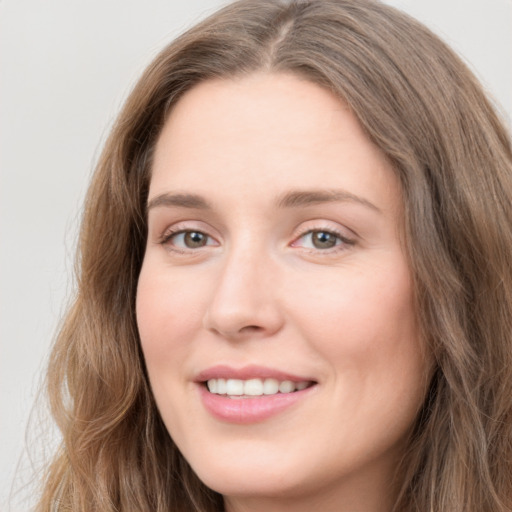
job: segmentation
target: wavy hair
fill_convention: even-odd
[[[136,286],[146,243],[146,203],[154,146],[171,107],[195,84],[213,78],[231,78],[260,71],[293,73],[337,94],[355,113],[369,138],[387,156],[400,180],[405,206],[404,240],[414,280],[419,319],[425,344],[436,362],[428,395],[415,423],[398,473],[401,484],[394,511],[421,512],[504,512],[512,510],[512,155],[510,138],[481,87],[464,63],[428,29],[399,11],[373,0],[299,0],[295,1],[241,0],[225,7],[168,45],[146,70],[126,102],[106,144],[86,198],[77,259],[77,294],[54,346],[48,370],[48,395],[63,441],[45,475],[38,511],[217,512],[223,509],[222,497],[202,484],[177,449],[162,423],[152,396],[139,343],[135,314]]]

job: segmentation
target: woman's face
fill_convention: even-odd
[[[404,440],[424,397],[426,374],[415,317],[411,276],[400,240],[402,206],[399,184],[389,164],[367,137],[348,107],[328,91],[291,75],[257,74],[246,78],[204,82],[187,93],[173,110],[157,143],[148,202],[148,240],[137,293],[137,318],[143,351],[155,400],[171,437],[200,478],[210,487],[225,495],[229,511],[242,504],[262,504],[267,499],[288,500],[328,497],[339,512],[341,499],[353,510],[383,510],[393,471],[403,451]]]

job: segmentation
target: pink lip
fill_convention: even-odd
[[[273,378],[280,381],[289,380],[294,382],[309,381],[314,381],[314,379],[307,377],[294,375],[277,370],[265,367],[255,365],[251,365],[240,368],[233,368],[226,365],[219,365],[207,369],[199,373],[194,380],[197,382],[204,382],[211,379],[220,378],[229,379],[227,378],[246,380],[254,378],[258,378],[262,379],[269,378]]]
[[[274,378],[281,381],[290,380],[294,382],[313,381],[313,379],[298,376],[267,368],[253,365],[238,369],[234,369],[227,366],[220,365],[208,369],[198,374],[196,379],[201,400],[206,410],[216,418],[226,422],[237,424],[247,424],[260,422],[280,413],[305,399],[316,386],[311,386],[303,390],[290,393],[280,393],[273,395],[264,395],[252,398],[230,398],[224,395],[218,395],[209,392],[204,384],[207,380],[217,378],[228,378],[245,380],[253,378]]]

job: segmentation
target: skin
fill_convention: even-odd
[[[427,366],[421,347],[414,308],[411,275],[401,243],[402,205],[399,183],[388,162],[363,132],[353,113],[338,98],[316,85],[288,74],[258,74],[233,80],[213,80],[197,85],[178,102],[166,123],[157,144],[149,193],[148,240],[137,293],[137,317],[143,351],[155,399],[169,433],[204,484],[224,495],[227,512],[301,510],[366,512],[391,510],[395,490],[393,476],[411,426],[424,398]],[[261,422],[241,426],[214,418],[203,406],[194,378],[200,371],[220,363],[238,368],[255,364],[311,378],[317,385],[292,407]],[[292,191],[327,191],[343,191],[337,197],[294,206],[278,205],[279,198]],[[200,195],[211,207],[206,209],[197,204],[170,205],[160,198],[173,193]],[[182,230],[204,233],[202,246],[190,246]],[[326,248],[314,242],[313,234],[327,231],[335,246]]]

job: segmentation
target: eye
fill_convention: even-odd
[[[198,249],[207,246],[217,245],[216,241],[210,236],[203,232],[195,230],[180,230],[178,231],[170,232],[166,233],[161,241],[162,245],[169,245],[178,250],[189,250]]]
[[[331,230],[321,229],[314,229],[306,232],[293,242],[292,246],[297,247],[301,247],[306,249],[321,250],[327,250],[339,247],[341,249],[347,245],[354,245],[354,241],[347,238],[340,233]]]
[[[313,231],[306,234],[303,238],[307,239],[309,244],[313,247],[317,249],[328,249],[333,247],[337,245],[340,241],[339,237],[335,234],[325,231]]]

